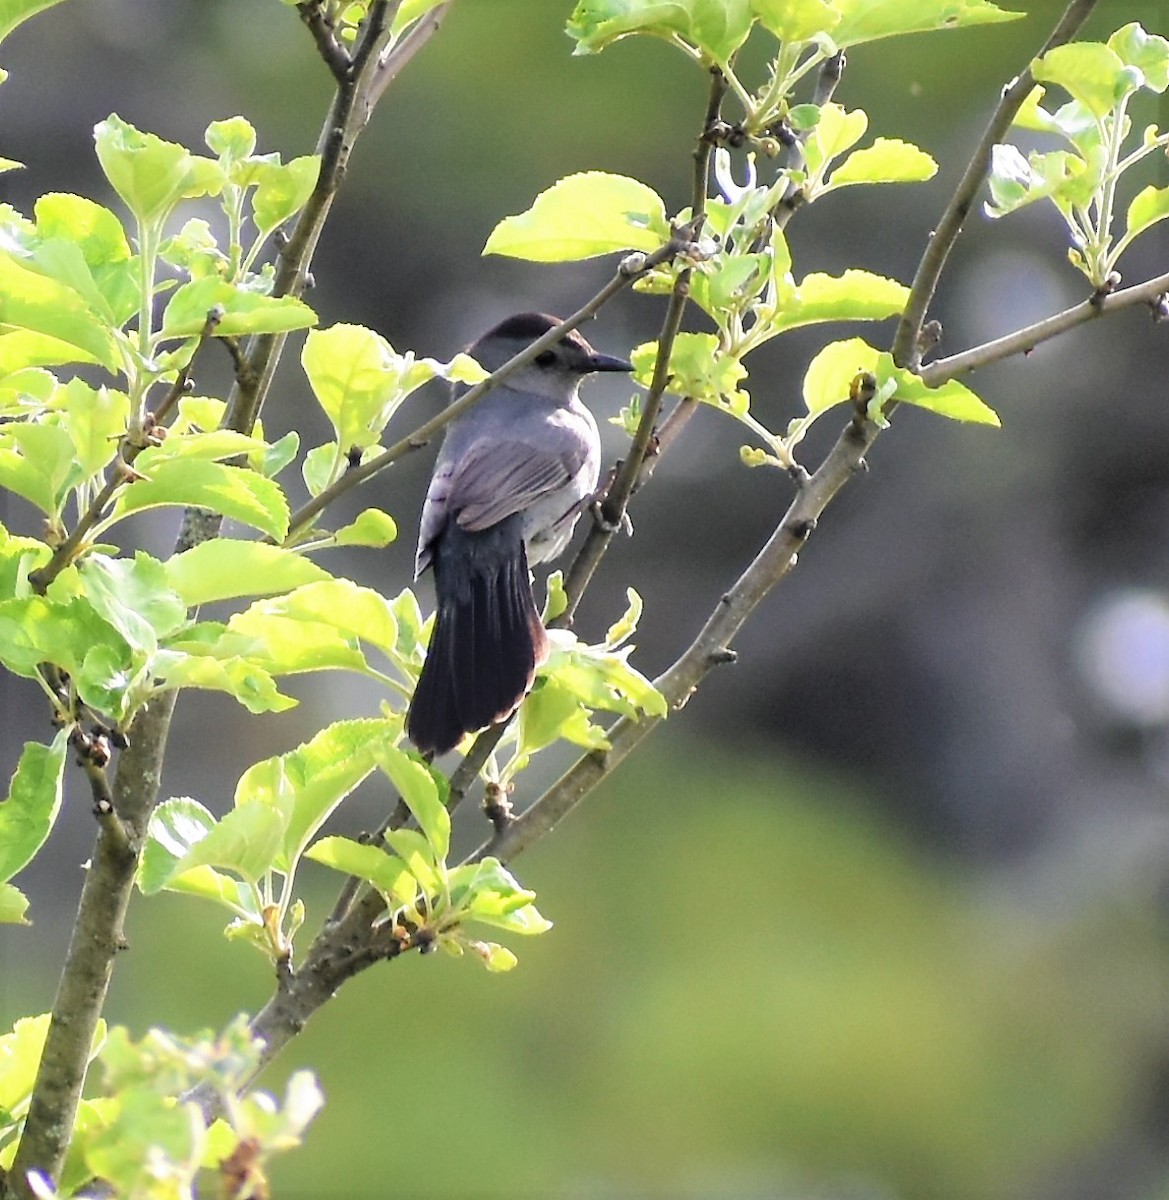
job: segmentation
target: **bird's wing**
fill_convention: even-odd
[[[501,440],[494,437],[474,442],[459,458],[439,465],[431,481],[423,508],[416,565],[418,574],[430,563],[430,546],[452,512],[462,528],[472,531],[485,529],[567,485],[583,467],[588,450],[575,439],[558,439],[549,446],[538,446],[523,440]]]
[[[460,461],[448,498],[448,511],[455,512],[461,528],[474,531],[490,527],[513,513],[522,512],[538,500],[566,486],[581,468],[585,458],[585,449],[567,439],[551,446],[537,446],[525,441],[493,441],[476,443]]]

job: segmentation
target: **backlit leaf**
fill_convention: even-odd
[[[655,251],[671,236],[662,200],[651,188],[635,179],[601,172],[588,172],[567,176],[539,195],[526,212],[503,219],[491,233],[483,252],[546,262],[578,260],[623,250]]]

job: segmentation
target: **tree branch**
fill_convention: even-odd
[[[124,945],[123,924],[133,887],[139,853],[158,790],[167,730],[174,703],[174,692],[157,695],[133,724],[131,745],[120,754],[112,792],[112,813],[99,815],[99,829],[82,894],[18,1151],[8,1181],[9,1194],[19,1200],[34,1200],[26,1178],[34,1170],[54,1179],[58,1178],[71,1137],[94,1038],[107,993],[116,954]],[[95,790],[97,806],[102,809],[105,797]]]
[[[343,80],[351,65],[351,60],[347,50],[337,41],[333,24],[327,16],[324,0],[305,0],[296,5],[297,11],[314,38],[321,57],[338,82]]]
[[[15,1161],[5,1184],[5,1194],[18,1200],[33,1200],[29,1172],[58,1179],[70,1141],[95,1031],[104,1005],[116,953],[123,943],[122,926],[135,879],[137,859],[156,800],[176,693],[157,693],[130,726],[129,745],[119,756],[112,792],[112,813],[118,820],[102,819],[55,1000],[45,1045]],[[322,169],[315,189],[281,254],[273,295],[300,294],[308,265],[355,141],[369,119],[371,89],[387,39],[391,8],[386,0],[374,0],[350,68],[338,89],[321,137]],[[267,390],[285,338],[268,336],[254,338],[228,403],[227,427],[251,431]],[[177,553],[217,534],[220,519],[188,509],[176,545]],[[428,23],[429,32],[413,45],[412,55],[438,26]],[[95,501],[92,523],[113,494],[112,490],[99,507]],[[55,556],[58,574],[69,558]],[[88,529],[73,530],[78,545]]]
[[[989,172],[992,148],[1004,137],[1020,107],[1035,85],[1029,64],[1005,89],[986,129],[957,187],[932,234],[920,261],[891,348],[896,365],[916,370],[920,364],[919,342],[925,318],[949,254],[959,235],[977,194]],[[1036,57],[1070,40],[1090,14],[1098,0],[1072,0]]]
[[[614,535],[624,522],[629,501],[638,484],[654,443],[657,422],[663,398],[670,379],[669,368],[673,346],[680,328],[689,293],[692,270],[687,266],[676,278],[658,339],[658,346],[653,375],[638,425],[627,455],[617,466],[585,540],[565,575],[566,608],[553,623],[557,627],[571,627],[577,607]],[[721,107],[728,89],[726,75],[715,66],[710,72],[711,79],[705,116],[693,150],[694,169],[692,178],[691,225],[694,237],[698,236],[705,218],[711,156],[722,127]]]
[[[1169,293],[1169,271],[1148,281],[1122,289],[1105,296],[1094,296],[1076,305],[1010,334],[948,357],[936,360],[921,369],[920,376],[928,386],[935,387],[949,380],[1020,353],[1026,353],[1041,343],[1104,315],[1140,305],[1154,306],[1159,298]]]

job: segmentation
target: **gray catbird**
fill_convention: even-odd
[[[519,370],[448,427],[423,506],[416,562],[416,578],[430,565],[434,567],[437,611],[428,652],[407,718],[407,732],[419,751],[445,753],[465,735],[509,716],[523,699],[548,651],[547,638],[533,596],[528,565],[554,557],[565,548],[584,504],[597,487],[600,451],[596,421],[577,396],[580,383],[589,373],[633,370],[625,360],[596,353],[574,330]],[[545,314],[527,313],[509,318],[481,337],[469,351],[486,370],[494,371],[560,322]],[[456,400],[466,385],[456,385]]]

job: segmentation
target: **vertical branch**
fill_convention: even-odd
[[[123,922],[133,888],[138,858],[157,797],[176,692],[157,693],[131,724],[128,746],[120,755],[111,794],[105,804],[70,943],[53,1007],[47,1037],[17,1155],[6,1179],[0,1176],[0,1195],[6,1200],[34,1200],[30,1174],[58,1179],[71,1139],[95,1031],[104,1006],[116,954],[123,944]],[[374,0],[354,56],[347,64],[326,45],[328,32],[319,9],[301,6],[302,13],[339,84],[318,145],[323,158],[319,180],[280,257],[274,294],[295,295],[303,291],[309,263],[354,145],[386,83],[435,31],[439,22],[432,18],[398,58],[388,46],[397,0]],[[229,398],[227,425],[238,430],[252,429],[284,343],[283,335],[254,338]],[[198,510],[187,510],[176,546],[178,552],[216,535],[221,518]]]
[[[59,984],[23,1134],[9,1178],[7,1194],[17,1200],[34,1200],[27,1178],[31,1170],[58,1179],[71,1138],[95,1033],[104,1005],[116,954],[124,945],[123,924],[134,883],[138,856],[159,786],[166,734],[176,696],[174,692],[157,695],[132,725],[130,746],[120,754],[111,798],[113,813],[100,814],[99,828]]]
[[[639,423],[626,458],[620,464],[599,506],[598,517],[566,574],[567,607],[554,623],[558,626],[570,626],[576,609],[615,533],[622,525],[628,504],[651,450],[662,399],[669,382],[670,357],[688,299],[692,269],[687,265],[677,276],[659,337],[654,372]],[[704,121],[693,151],[694,169],[692,181],[691,222],[692,236],[697,238],[704,218],[711,156],[721,125],[720,110],[729,85],[720,68],[713,67]]]

